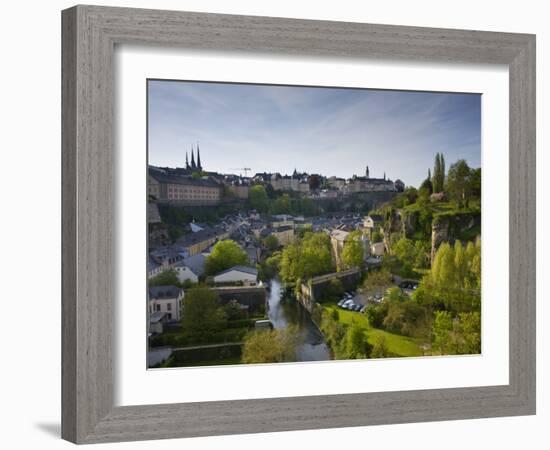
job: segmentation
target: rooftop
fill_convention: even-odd
[[[337,229],[332,231],[331,230],[330,236],[340,241],[345,241],[349,235],[349,232],[343,230]]]
[[[216,276],[218,276],[233,271],[237,271],[257,276],[259,271],[255,268],[250,267],[241,265],[237,265],[216,274]]]
[[[172,285],[163,285],[159,286],[153,286],[149,288],[149,297],[152,299],[169,299],[178,297],[182,291],[182,289]]]
[[[188,175],[182,175],[173,170],[151,166],[149,166],[148,172],[151,177],[161,183],[171,184],[188,185],[208,187],[220,187],[220,185],[211,178],[194,178]]]

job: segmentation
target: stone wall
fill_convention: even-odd
[[[262,286],[224,286],[222,287],[215,287],[211,289],[219,295],[221,304],[224,305],[235,299],[240,304],[248,306],[250,312],[263,314],[266,310],[266,289]]]

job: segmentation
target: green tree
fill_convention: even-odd
[[[383,236],[381,232],[377,231],[373,231],[371,237],[372,242],[374,243],[378,243],[383,241]]]
[[[348,235],[348,239],[345,241],[344,246],[342,253],[342,260],[346,268],[357,267],[362,267],[364,263],[364,250],[363,243],[361,240],[361,232],[357,231],[354,231]]]
[[[432,182],[430,169],[428,169],[428,176],[422,183],[419,189],[422,191],[422,190],[426,190],[429,196],[430,195],[433,193],[433,184]]]
[[[389,351],[385,336],[383,334],[379,334],[374,338],[374,342],[372,351],[370,357],[373,358],[385,358],[389,356]]]
[[[481,302],[481,242],[478,238],[475,243],[471,242],[464,248],[459,240],[452,246],[448,243],[443,243],[437,250],[430,272],[423,277],[418,288],[414,294],[414,299],[420,304],[457,313],[479,311]]]
[[[482,184],[481,177],[481,168],[476,168],[478,169],[471,169],[470,176],[470,186],[472,197],[477,198],[481,198],[481,188]]]
[[[454,317],[450,311],[436,311],[432,329],[432,348],[436,354],[479,354],[481,351],[481,317],[479,312],[461,313]]]
[[[336,355],[335,355],[337,359],[365,359],[370,357],[372,350],[372,345],[368,342],[366,333],[364,328],[354,321],[347,327],[344,338]]]
[[[401,267],[400,273],[402,276],[409,277],[414,276],[413,268],[416,262],[418,254],[417,249],[414,242],[406,238],[403,238],[398,241],[392,246],[392,252],[399,262]]]
[[[451,165],[447,178],[446,190],[450,197],[457,204],[458,208],[468,207],[470,199],[472,195],[471,170],[465,160],[462,159]]]
[[[279,197],[272,203],[271,212],[273,214],[292,214],[292,203],[289,194],[285,193]]]
[[[296,361],[296,349],[300,343],[301,339],[299,331],[297,327],[292,326],[282,329],[255,331],[246,336],[241,359],[243,363],[251,364],[254,363],[265,363],[288,362]]]
[[[205,287],[197,287],[188,290],[185,294],[183,305],[183,311],[181,320],[183,331],[189,335],[194,342],[207,342],[212,338],[212,334],[224,328],[227,322],[227,317],[223,309],[220,305],[218,295],[213,291]]]
[[[249,200],[251,207],[255,209],[261,213],[267,213],[269,206],[269,198],[266,189],[261,185],[255,185],[250,189],[249,196]]]
[[[364,290],[369,294],[383,294],[392,284],[392,276],[390,272],[386,270],[382,269],[380,270],[375,270],[369,271],[367,277],[364,282],[363,285]]]
[[[246,317],[246,312],[242,309],[240,304],[235,300],[230,300],[223,308],[225,313],[228,320],[233,320],[242,319]]]
[[[445,354],[454,353],[453,330],[453,321],[452,314],[447,311],[435,311],[435,317],[432,328],[432,347],[438,354]]]
[[[326,343],[332,350],[335,354],[341,344],[346,332],[344,325],[339,320],[339,315],[338,310],[334,309],[330,310],[324,308],[321,315],[321,323],[320,328],[325,338]]]
[[[418,190],[415,188],[411,186],[412,187],[407,187],[404,192],[404,202],[403,206],[405,206],[413,204],[417,201],[418,195]]]
[[[149,286],[159,286],[170,285],[181,286],[176,272],[173,268],[162,272],[148,281]]]
[[[266,249],[270,251],[272,251],[276,250],[279,246],[279,242],[276,236],[272,234],[264,238],[262,242]]]
[[[213,275],[236,265],[245,265],[249,263],[247,253],[243,250],[242,250],[236,242],[232,240],[222,240],[215,244],[210,255],[206,258],[205,265],[205,271],[207,275]]]
[[[331,272],[333,269],[330,247],[330,239],[324,232],[314,233],[307,232],[302,239],[288,245],[283,248],[280,265],[280,274],[283,281],[290,283],[294,283],[301,279],[306,279],[318,275]]]
[[[387,314],[389,307],[389,303],[385,302],[379,303],[381,304],[371,306],[366,309],[366,315],[370,326],[374,328],[383,328],[384,324],[384,320]]]
[[[281,259],[281,252],[275,252],[275,253],[260,263],[260,267],[259,274],[260,279],[264,281],[271,279],[277,276],[279,271]]]
[[[443,192],[445,180],[445,163],[444,156],[438,152],[435,157],[434,168],[432,179],[433,192]]]

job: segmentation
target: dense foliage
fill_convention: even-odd
[[[445,160],[443,154],[437,153],[435,157],[434,170],[432,180],[433,192],[443,192],[445,180]]]
[[[232,267],[236,265],[247,265],[249,262],[246,252],[233,240],[222,240],[215,244],[210,255],[206,258],[205,265],[205,271],[207,275],[214,275],[224,270]]]
[[[297,328],[293,326],[281,329],[254,331],[245,338],[242,354],[242,363],[265,363],[288,362],[296,361],[296,349],[300,343],[301,337]]]
[[[481,242],[479,238],[475,243],[470,242],[464,247],[460,241],[456,241],[453,247],[448,242],[441,245],[436,254],[430,271],[423,277],[418,288],[415,292],[414,297],[419,304],[431,307],[435,309],[444,309],[454,313],[479,311],[481,304]]]
[[[266,213],[269,208],[269,203],[270,201],[266,189],[261,185],[255,185],[250,189],[249,194],[249,200],[251,207],[255,209],[261,213]]]
[[[208,341],[212,335],[224,328],[227,323],[227,317],[226,313],[219,303],[219,298],[215,292],[205,287],[197,287],[188,290],[185,294],[183,307],[182,326],[188,336],[191,336],[193,341],[200,342]]]
[[[149,280],[148,283],[149,287],[156,286],[164,286],[168,285],[181,286],[176,272],[173,268],[162,272]]]
[[[361,240],[361,231],[352,231],[345,242],[344,247],[342,253],[342,260],[344,264],[345,268],[358,267],[362,267],[364,262],[364,250],[363,243]]]
[[[295,283],[299,280],[308,278],[330,272],[334,270],[330,247],[330,238],[323,232],[316,233],[307,232],[302,239],[299,239],[283,248],[280,264],[280,275],[282,280],[287,283]]]

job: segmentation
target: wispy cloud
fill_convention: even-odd
[[[253,172],[270,171],[289,173],[295,168],[309,172],[348,177],[354,174],[362,174],[367,163],[377,177],[386,172],[392,179],[401,178],[409,185],[417,185],[424,179],[436,152],[444,152],[448,164],[460,158],[466,159],[470,165],[478,167],[480,163],[480,96],[476,94],[427,93],[419,92],[229,84],[169,81],[149,81],[149,146],[150,164],[180,166],[184,163],[186,150],[200,141],[203,165],[209,170],[227,172],[236,167],[251,167]]]

